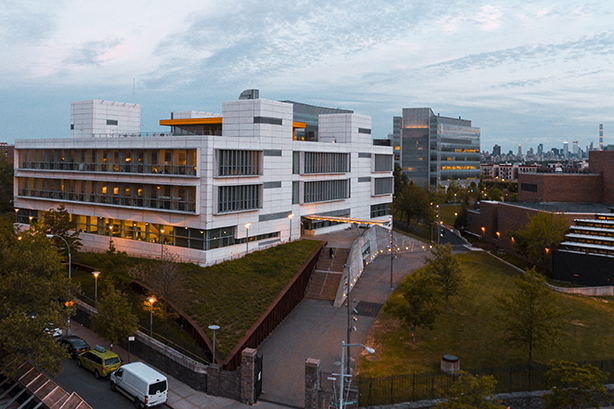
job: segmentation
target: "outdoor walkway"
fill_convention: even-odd
[[[307,358],[321,359],[321,370],[326,373],[338,372],[340,367],[341,341],[346,340],[347,318],[347,308],[334,308],[331,301],[304,299],[290,315],[267,339],[257,350],[263,355],[263,393],[259,399],[294,407],[304,407],[304,363]],[[351,335],[351,343],[364,343],[379,310],[391,293],[390,284],[390,256],[380,256],[371,264],[366,267],[362,276],[351,293],[351,299],[357,302],[352,304],[358,311],[358,321],[352,323],[358,330]],[[407,275],[424,264],[424,257],[427,253],[423,251],[415,252],[403,251],[395,254],[393,280],[394,287]],[[349,248],[352,242],[359,234],[357,229],[324,235],[316,236],[317,240],[328,240],[330,246]],[[354,367],[360,350],[354,346],[351,350],[351,363]],[[404,237],[405,242],[409,244],[408,238]],[[414,248],[421,249],[417,244]],[[395,242],[400,241],[395,236]]]

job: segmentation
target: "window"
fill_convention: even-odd
[[[308,182],[304,182],[304,198],[303,203],[310,203],[345,199],[349,198],[349,179],[343,179],[341,180],[332,180]]]
[[[374,172],[389,172],[393,171],[393,155],[375,154],[374,165]]]
[[[245,185],[223,186],[218,186],[218,196],[217,200],[218,204],[218,213],[222,213],[235,212],[261,208],[261,195],[262,185],[258,184],[254,185]]]
[[[375,218],[383,216],[387,216],[390,215],[390,203],[382,203],[384,204],[371,205],[371,218]]]
[[[261,151],[241,150],[217,150],[217,176],[223,177],[232,176],[256,176],[261,174]]]
[[[374,178],[374,195],[382,195],[389,194],[393,193],[393,187],[394,181],[392,177],[388,178]]]
[[[118,120],[113,120],[107,119],[106,122],[107,125],[113,125],[117,126],[118,124]]]
[[[304,174],[311,174],[334,173],[344,173],[349,171],[349,165],[348,154],[344,153],[333,153],[311,152],[305,152],[305,165]]]

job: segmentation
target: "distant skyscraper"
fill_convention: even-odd
[[[568,150],[568,143],[569,142],[565,141],[563,143],[563,153],[562,153],[565,158],[567,158],[569,153]]]
[[[518,152],[517,156],[520,157],[522,156],[522,148],[520,144],[518,146]]]
[[[539,143],[541,144],[538,144],[537,149],[537,153],[538,155],[542,155],[543,153],[543,143]]]
[[[392,143],[395,162],[400,165],[400,146],[401,128],[402,116],[393,116],[393,133],[391,134],[392,138]]]
[[[572,146],[572,151],[573,155],[578,155],[580,149],[577,140],[574,140]]]
[[[501,147],[499,145],[495,144],[493,148],[493,156],[501,156]]]
[[[603,150],[604,149],[603,140],[603,124],[600,124],[599,127],[599,150]]]

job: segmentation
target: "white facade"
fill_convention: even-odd
[[[71,103],[71,137],[112,137],[122,135],[131,135],[140,133],[140,105],[136,104],[97,100],[90,100],[88,101],[79,101]]]
[[[15,186],[15,205],[20,222],[28,223],[28,217],[38,218],[40,213],[63,204],[76,220],[86,249],[107,250],[111,236],[116,249],[137,255],[158,256],[163,248],[179,254],[184,259],[206,265],[241,256],[246,252],[299,238],[301,234],[315,234],[346,228],[348,225],[311,221],[303,216],[324,215],[386,220],[389,216],[388,204],[392,201],[393,177],[393,153],[391,147],[373,145],[370,133],[371,118],[355,114],[333,114],[319,116],[320,142],[293,141],[294,128],[302,124],[293,122],[293,104],[256,99],[224,102],[220,135],[138,137],[76,137],[64,139],[31,139],[16,141]],[[182,113],[181,118],[195,118]],[[203,115],[210,123],[213,117]]]

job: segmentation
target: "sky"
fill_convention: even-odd
[[[171,111],[194,110],[221,113],[223,101],[236,100],[244,89],[260,89],[260,98],[343,108],[372,117],[372,137],[385,139],[392,130],[393,116],[400,116],[403,108],[430,107],[436,115],[465,118],[481,129],[481,150],[490,152],[495,143],[505,152],[529,149],[543,143],[545,151],[578,139],[581,149],[598,142],[599,124],[604,124],[604,144],[614,144],[614,3],[610,0],[581,1],[547,0],[466,1],[460,0],[360,0],[346,1],[324,0],[172,0],[2,0],[0,10],[0,141],[12,143],[17,139],[69,137],[70,102],[95,99],[141,104],[142,131],[161,131],[159,119],[169,119]]]

